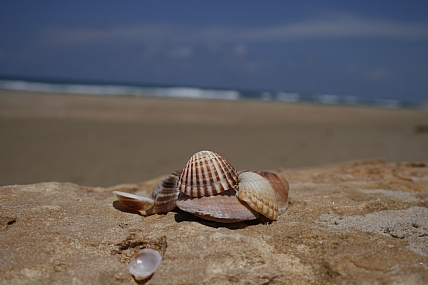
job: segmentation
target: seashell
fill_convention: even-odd
[[[147,214],[162,213],[166,213],[172,210],[176,207],[175,203],[180,193],[177,187],[177,182],[181,171],[175,171],[169,175],[164,178],[155,189],[151,195],[151,197],[146,197],[124,192],[118,191],[113,191],[122,205],[131,210],[138,211],[146,211]]]
[[[239,181],[238,186],[237,197],[241,200],[245,202],[254,210],[260,213],[268,218],[272,220],[276,220],[278,216],[278,206],[274,190],[267,180],[260,175],[256,173],[252,172],[244,172],[239,175]]]
[[[236,192],[233,188],[215,196],[191,197],[183,195],[180,197],[176,203],[177,207],[184,211],[185,211],[204,219],[218,222],[227,223],[239,222],[249,220],[253,220],[259,217],[258,213],[250,208],[246,203],[239,200],[236,196]]]
[[[129,264],[129,270],[136,280],[142,280],[152,275],[160,264],[162,260],[162,255],[156,250],[147,248],[137,252],[136,254],[131,257]]]
[[[188,196],[194,197],[211,196],[216,195],[229,189],[237,185],[238,175],[234,167],[228,162],[215,152],[209,151],[200,151],[192,156],[184,168],[180,176],[178,183],[178,187],[181,192]]]
[[[243,172],[248,172],[248,171],[256,173],[268,180],[273,189],[274,189],[276,198],[278,203],[278,212],[280,215],[284,213],[288,207],[288,203],[289,185],[288,181],[282,176],[272,172],[260,170],[248,170]]]
[[[154,201],[154,207],[147,212],[148,214],[155,213],[166,213],[172,210],[176,207],[176,201],[178,198],[180,193],[178,189],[177,184],[181,171],[175,171],[164,178],[155,189],[151,195],[151,197]]]
[[[123,206],[131,210],[136,211],[144,211],[149,209],[153,207],[155,202],[152,198],[137,195],[129,193],[118,191],[113,191],[117,198]]]

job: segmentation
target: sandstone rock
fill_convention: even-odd
[[[111,192],[117,190],[149,194],[160,180],[156,179],[136,185],[132,184],[120,185],[108,189],[84,187],[68,183],[46,183],[0,187],[0,283],[5,284],[136,284],[128,270],[127,263],[134,252],[141,248],[148,247],[158,249],[165,258],[154,275],[140,283],[155,284],[405,284],[425,284],[428,279],[428,166],[424,163],[388,163],[382,160],[353,162],[310,169],[294,170],[276,169],[290,181],[290,208],[274,222],[268,224],[255,222],[224,224],[205,221],[179,211],[162,215],[144,216],[124,210]]]

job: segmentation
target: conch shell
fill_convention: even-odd
[[[200,151],[192,156],[182,171],[178,184],[179,191],[188,196],[195,197],[212,196],[228,190],[236,186],[238,180],[238,176],[237,172],[233,166],[219,155],[217,153],[210,151]]]
[[[260,213],[268,218],[275,221],[278,217],[278,205],[275,194],[274,190],[267,180],[260,175],[256,173],[252,172],[244,172],[239,175],[239,181],[238,186],[237,197],[241,200],[245,202],[254,210]]]

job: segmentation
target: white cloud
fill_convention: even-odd
[[[326,17],[273,26],[240,28],[225,26],[214,26],[196,27],[183,25],[163,24],[124,26],[119,26],[107,29],[82,28],[76,29],[50,28],[45,30],[41,42],[48,45],[83,45],[97,43],[114,43],[164,45],[176,44],[180,45],[224,43],[240,43],[235,51],[239,53],[245,52],[245,46],[241,43],[250,42],[260,42],[327,38],[349,38],[353,37],[368,38],[413,39],[428,39],[428,23],[415,23],[399,22],[382,19],[367,19],[346,14],[330,14]]]
[[[168,53],[171,58],[180,59],[185,59],[191,57],[193,52],[191,48],[187,47],[183,47],[179,48],[176,48],[169,51],[169,53]]]
[[[403,23],[386,20],[364,19],[349,15],[341,15],[334,17],[330,17],[327,19],[320,19],[308,21],[304,21],[276,26],[260,28],[246,31],[240,36],[242,40],[246,39],[251,41],[272,40],[292,40],[298,39],[329,38],[360,37],[366,38],[369,37],[379,37],[397,39],[428,39],[428,23]]]

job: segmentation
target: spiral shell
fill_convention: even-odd
[[[241,200],[245,202],[254,210],[260,213],[266,217],[272,220],[276,220],[278,217],[278,205],[275,194],[274,190],[267,180],[260,175],[256,173],[252,172],[244,172],[239,175],[239,179],[237,197]]]
[[[274,189],[276,198],[278,203],[278,211],[279,215],[283,214],[287,209],[288,207],[288,203],[289,185],[288,181],[282,176],[272,172],[260,170],[249,170],[243,172],[248,172],[248,171],[256,173],[268,180],[273,189]]]
[[[137,195],[129,193],[118,191],[113,191],[120,203],[126,208],[130,210],[137,211],[144,211],[149,209],[153,207],[155,202],[152,198]]]
[[[249,220],[253,220],[259,217],[259,213],[251,209],[246,203],[239,200],[236,196],[236,192],[233,188],[214,196],[208,196],[197,198],[182,195],[176,203],[177,207],[184,211],[188,212],[201,218],[208,220],[225,223],[231,223]]]
[[[180,176],[178,183],[178,187],[181,192],[188,196],[194,197],[213,196],[232,188],[237,185],[238,175],[234,167],[228,162],[215,152],[209,151],[200,151],[192,156],[184,168]]]
[[[152,209],[147,213],[166,213],[172,210],[176,207],[176,201],[178,198],[180,193],[178,189],[177,184],[181,171],[175,171],[164,178],[153,192],[150,197],[154,200],[154,205]]]
[[[143,280],[152,275],[160,264],[162,260],[162,255],[156,250],[147,248],[137,252],[134,256],[131,257],[129,265],[129,271],[134,277],[137,281]]]

